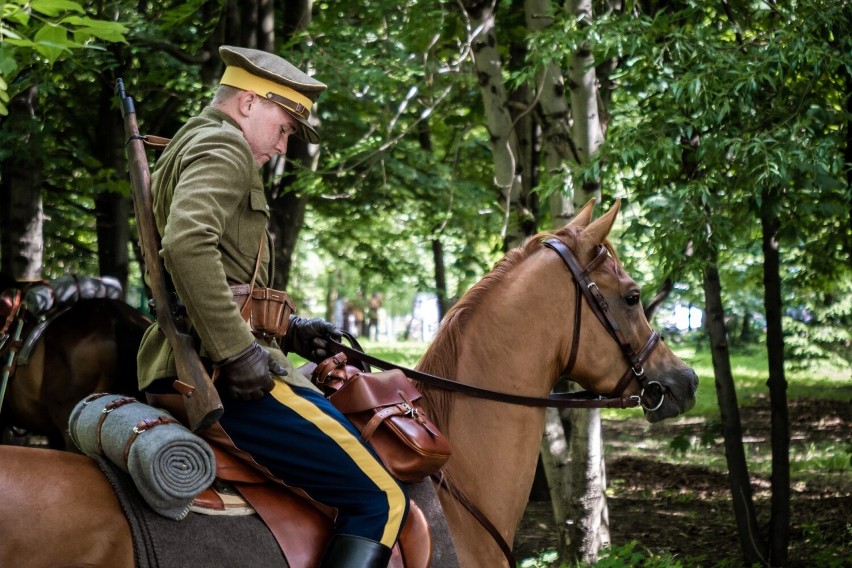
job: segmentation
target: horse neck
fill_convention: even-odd
[[[463,383],[515,394],[540,397],[547,395],[556,379],[570,340],[570,318],[573,308],[570,279],[563,270],[545,270],[547,263],[555,262],[555,257],[536,253],[514,269],[501,285],[493,288],[466,321],[457,345],[455,379]],[[445,468],[448,478],[475,503],[510,543],[525,508],[533,478],[544,425],[544,409],[520,406],[451,394],[448,410],[441,427],[453,445],[453,456]],[[502,556],[483,530],[453,500],[441,497],[454,535],[473,533],[456,539],[460,557],[479,558],[496,554],[494,566],[500,565]]]

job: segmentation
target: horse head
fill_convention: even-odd
[[[570,378],[588,390],[608,396],[639,396],[648,422],[656,422],[686,412],[694,405],[698,379],[694,371],[676,356],[672,352],[652,329],[644,313],[639,286],[624,270],[614,250],[607,239],[620,209],[620,201],[598,219],[591,221],[594,200],[588,202],[569,224],[554,235],[570,247],[585,272],[577,282],[578,297],[581,291],[586,298],[577,297],[579,313],[576,317],[572,349],[576,349],[575,359],[568,374]]]

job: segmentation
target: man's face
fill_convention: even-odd
[[[247,117],[242,127],[244,135],[251,148],[255,161],[259,167],[264,165],[274,156],[286,153],[289,136],[295,133],[299,124],[297,120],[284,110],[282,106],[258,96],[256,96],[253,101],[249,102]]]

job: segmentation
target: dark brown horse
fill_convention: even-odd
[[[624,271],[606,240],[619,209],[618,205],[592,223],[590,204],[567,226],[552,235],[540,235],[510,253],[449,312],[417,370],[455,379],[458,383],[533,398],[546,397],[566,366],[571,368],[571,377],[585,389],[610,396],[642,398],[646,418],[652,422],[673,417],[692,407],[697,386],[696,374],[657,339],[644,315],[637,285]],[[103,566],[132,566],[134,562],[127,523],[94,462],[66,452],[0,447],[0,566],[25,557],[34,566],[80,565]],[[446,479],[476,504],[506,542],[511,543],[527,503],[544,426],[544,408],[511,404],[425,388],[432,417],[453,444],[453,455],[445,467]],[[455,546],[462,567],[507,566],[506,556],[485,529],[449,492],[438,490],[452,538],[433,542],[433,550]],[[577,287],[560,254],[541,244],[546,237],[555,237],[572,251],[579,265],[589,268],[587,289],[595,288],[611,322],[620,332],[612,334]],[[634,364],[632,353],[640,353],[641,365]],[[654,396],[649,399],[644,391],[654,386]]]
[[[94,392],[110,392],[137,396],[136,354],[142,335],[151,322],[137,310],[117,299],[93,298],[79,300],[63,308],[49,323],[29,353],[23,366],[18,358],[8,383],[0,415],[0,428],[18,427],[29,433],[46,436],[51,448],[74,448],[66,433],[69,414],[78,401]],[[40,320],[23,309],[18,315],[23,319],[22,341],[31,333]],[[2,365],[6,366],[8,350],[12,347],[17,320],[6,331],[7,338],[2,351]],[[8,282],[0,290],[10,290],[13,286]]]

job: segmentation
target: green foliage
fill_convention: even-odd
[[[25,68],[43,66],[48,68],[77,50],[86,49],[104,50],[102,43],[123,43],[128,30],[123,23],[89,16],[82,3],[66,0],[13,0],[0,4],[0,115],[8,115],[8,101],[33,81],[30,77],[18,77],[20,70]],[[10,82],[20,79],[10,92]]]
[[[683,564],[673,556],[665,553],[661,554],[654,553],[649,550],[642,551],[636,550],[639,545],[634,540],[620,547],[610,547],[602,550],[598,561],[593,565],[597,568],[629,568],[633,567],[654,568],[683,568]]]
[[[473,79],[458,53],[459,18],[442,2],[411,0],[404,2],[373,1],[365,4],[316,3],[310,36],[315,44],[310,53],[292,55],[309,57],[318,77],[329,86],[317,105],[322,122],[323,154],[317,172],[306,172],[290,189],[310,196],[309,220],[300,238],[300,257],[307,260],[315,253],[335,275],[340,292],[350,298],[377,290],[409,309],[414,291],[435,289],[431,241],[439,241],[444,252],[450,296],[465,291],[500,256],[497,238],[501,216],[493,207],[487,135],[475,104],[479,96]],[[300,271],[298,281],[304,295],[319,296],[327,281]]]
[[[812,314],[806,331],[799,325],[788,331],[793,359],[849,352],[848,286],[852,279],[848,260],[852,239],[848,223],[850,192],[843,149],[848,138],[850,66],[852,12],[847,4],[825,0],[771,6],[754,3],[715,5],[695,1],[658,5],[652,12],[639,3],[627,12],[610,11],[582,27],[567,13],[550,29],[531,38],[531,68],[523,78],[531,77],[537,67],[554,60],[565,67],[578,45],[590,45],[597,61],[618,63],[606,79],[613,82],[605,143],[595,162],[572,173],[582,179],[602,176],[604,189],[638,206],[627,208],[625,231],[619,242],[630,241],[639,254],[623,254],[629,267],[655,290],[666,277],[677,283],[673,298],[689,302],[700,298],[701,277],[709,253],[718,254],[727,312],[739,321],[759,321],[763,306],[760,214],[771,212],[781,220],[778,238],[781,255],[784,303],[792,311]],[[731,341],[759,339],[759,329],[750,337],[733,332]],[[655,264],[635,263],[644,256],[652,256]]]

